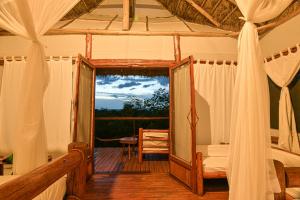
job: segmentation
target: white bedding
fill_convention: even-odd
[[[226,172],[226,171],[228,164],[228,145],[197,145],[196,147],[196,151],[198,152],[202,152],[203,165],[204,171],[208,172],[221,171]]]
[[[295,199],[298,200],[300,199],[300,188],[286,188],[286,193],[288,194]]]
[[[226,171],[227,167],[227,160],[229,145],[197,145],[196,147],[196,151],[198,152],[202,152],[204,169],[206,171]],[[272,155],[273,159],[280,160],[278,161],[282,162],[285,167],[300,167],[300,156],[295,155],[281,150],[272,148]]]
[[[33,199],[34,200],[62,200],[65,194],[66,190],[66,176],[64,176],[55,182],[55,183],[50,186],[43,192]],[[16,175],[11,175],[9,176],[0,176],[0,185],[9,181],[20,176]]]

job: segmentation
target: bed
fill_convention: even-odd
[[[169,130],[165,130],[147,129],[140,128],[139,130],[138,149],[138,156],[139,162],[143,162],[143,155],[146,154],[169,154]]]
[[[228,153],[228,145],[196,145],[197,159],[197,188],[198,194],[202,195],[204,194],[204,190],[203,179],[209,179],[226,178],[226,174],[228,159],[227,161]],[[282,176],[277,178],[279,178],[282,185],[283,195],[287,194],[286,195],[286,199],[290,200],[295,199],[300,199],[300,156],[280,149],[272,145],[272,151],[273,159],[279,161],[275,163],[277,174],[279,177],[281,172]]]

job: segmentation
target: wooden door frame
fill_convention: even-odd
[[[169,116],[170,120],[170,157],[169,161],[170,167],[170,171],[172,166],[178,171],[178,175],[187,178],[183,182],[191,188],[194,193],[196,193],[197,178],[196,177],[196,117],[195,98],[194,75],[194,69],[193,65],[194,63],[194,59],[192,55],[173,66],[169,68],[170,85],[170,112]],[[190,80],[191,102],[191,122],[192,120],[191,127],[191,153],[192,157],[191,159],[191,163],[188,163],[181,159],[177,157],[173,154],[174,136],[174,122],[173,118],[174,108],[174,89],[173,70],[187,63],[191,64],[190,65]],[[190,177],[187,177],[186,174],[190,174]]]
[[[76,88],[74,100],[74,107],[75,105],[74,114],[73,137],[73,142],[76,142],[77,138],[77,134],[78,114],[78,109],[79,91],[80,71],[80,67],[82,63],[84,63],[92,69],[93,69],[91,92],[92,99],[91,100],[91,114],[90,135],[89,140],[90,138],[89,145],[89,154],[87,160],[88,163],[87,168],[87,178],[89,179],[94,173],[94,147],[95,143],[94,139],[95,135],[94,133],[95,125],[94,120],[95,122],[95,86],[96,70],[93,64],[87,59],[80,54],[78,54],[77,66],[76,83]]]

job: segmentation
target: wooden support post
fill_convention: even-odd
[[[203,167],[202,162],[203,162],[202,158],[202,154],[203,153],[199,152],[197,154],[197,193],[202,196],[204,193],[203,176]]]
[[[174,55],[176,63],[182,62],[181,61],[181,56],[180,41],[180,36],[178,35],[174,36],[173,35],[174,47]]]
[[[130,0],[123,0],[123,30],[129,30],[130,20]]]
[[[92,35],[91,33],[87,33],[86,36],[86,53],[85,57],[89,60],[92,59]]]
[[[141,158],[143,157],[142,153],[142,149],[143,143],[142,145],[143,139],[143,128],[139,128],[139,133],[138,148],[138,157],[139,163],[141,163],[143,159]]]
[[[84,143],[71,143],[68,148],[70,152],[74,151],[78,151],[82,153],[83,159],[78,167],[77,167],[72,171],[68,173],[67,182],[67,190],[68,200],[78,199],[82,198],[85,192],[86,185],[87,167],[87,165],[88,145]]]

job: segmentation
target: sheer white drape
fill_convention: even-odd
[[[281,91],[279,105],[279,136],[278,145],[282,148],[296,153],[300,153],[299,141],[296,126],[295,118],[289,91],[288,86],[292,81],[298,72],[300,68],[300,47],[298,44],[298,50],[294,53],[291,52],[291,49],[288,49],[289,53],[286,57],[281,52],[281,57],[265,63],[265,68],[267,73],[274,83],[275,83],[282,88]]]
[[[15,122],[16,129],[13,147],[14,151],[14,168],[16,174],[23,174],[40,165],[47,162],[46,137],[43,113],[43,97],[48,81],[48,76],[47,65],[44,59],[45,55],[44,50],[39,38],[72,8],[79,0],[49,0],[45,1],[35,0],[5,0],[0,2],[0,27],[5,29],[12,33],[26,38],[32,41],[30,49],[27,56],[27,62],[22,82],[20,92],[23,99],[19,99],[18,108],[19,115]],[[12,133],[5,133],[12,137]]]
[[[72,58],[67,60],[53,61],[47,61],[49,67],[50,77],[49,83],[45,93],[44,100],[44,108],[45,124],[47,136],[47,147],[48,153],[51,153],[55,157],[62,154],[67,152],[68,148],[68,144],[72,141],[71,136],[70,124],[71,118],[70,113],[71,115],[72,89]]]
[[[197,63],[194,68],[195,86],[196,92],[196,96],[201,95],[207,102],[209,106],[210,114],[209,116],[203,116],[202,110],[197,110],[198,116],[202,116],[198,119],[205,118],[210,116],[211,138],[211,144],[229,143],[230,131],[231,108],[232,102],[232,97],[234,85],[236,74],[236,66],[233,64],[228,65],[224,63],[220,65],[215,62],[213,64],[209,64],[208,62],[204,64]],[[203,125],[200,120],[197,125],[201,126]],[[209,130],[206,131],[208,132],[203,134],[208,134]]]
[[[244,17],[245,23],[240,33],[238,40],[238,62],[237,75],[234,89],[232,115],[230,133],[230,146],[229,161],[228,178],[230,186],[229,197],[230,200],[238,200],[242,199],[247,200],[260,200],[273,199],[273,192],[280,192],[280,187],[276,178],[274,166],[271,161],[270,142],[269,96],[267,78],[264,68],[263,63],[257,30],[255,23],[266,21],[277,16],[290,4],[292,0],[235,0]]]
[[[5,61],[4,66],[2,80],[2,86],[0,100],[0,154],[4,155],[13,152],[13,143],[16,138],[16,119],[19,114],[17,106],[21,97],[20,93],[20,89],[22,84],[22,77],[24,73],[25,64],[26,64],[24,60],[20,61]]]
[[[68,145],[71,141],[70,122],[70,118],[72,95],[72,60],[51,61],[47,61],[50,74],[50,80],[47,88],[45,92],[45,96],[43,105],[45,118],[45,125],[47,136],[47,152],[55,156],[67,152]],[[6,119],[4,120],[0,120],[0,153],[9,153],[13,151],[12,144],[17,136],[17,135],[10,136],[5,133],[10,133],[14,134],[16,131],[15,120],[18,116],[17,104],[22,97],[21,94],[21,78],[25,71],[26,62],[24,60],[20,61],[5,61],[3,77],[3,95],[0,96],[0,119]]]
[[[190,71],[188,65],[190,64],[186,64],[176,69],[174,73],[174,116],[175,142],[174,147],[175,155],[189,163],[192,159],[191,150],[191,144],[192,146],[191,137],[191,126],[189,122],[191,119],[191,101],[190,78]]]

